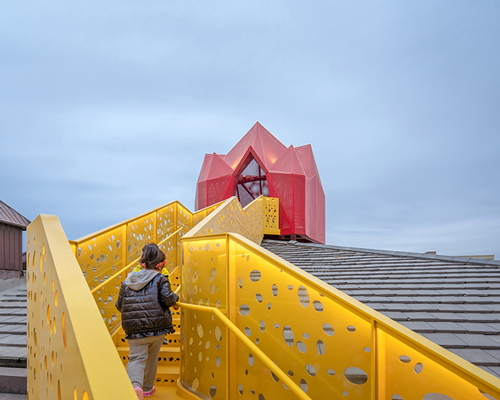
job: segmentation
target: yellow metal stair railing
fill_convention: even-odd
[[[229,233],[222,235],[183,237],[184,263],[181,291],[181,298],[184,303],[218,308],[297,384],[313,399],[333,398],[380,399],[444,399],[485,400],[483,392],[500,400],[500,380],[493,376],[310,275],[238,234]],[[220,341],[213,339],[213,332],[221,332],[218,322],[197,313],[183,311],[183,329],[190,334],[184,336],[184,353],[193,355],[183,358],[181,377],[183,385],[198,393],[210,396],[210,390],[223,391],[221,398],[233,398],[252,399],[257,393],[261,399],[294,398],[265,366],[257,364],[251,352],[238,346],[228,331],[222,333]],[[209,346],[204,343],[207,329],[211,333]],[[214,349],[212,341],[220,345]]]
[[[71,243],[90,288],[109,282],[95,292],[96,303],[87,306],[90,292],[81,278],[75,279],[74,259],[67,258],[71,252],[56,217],[39,217],[28,230],[28,301],[29,307],[28,334],[29,386],[32,398],[77,399],[131,398],[129,384],[117,353],[109,350],[110,339],[102,338],[103,325],[97,316],[100,312],[106,326],[117,338],[119,315],[113,318],[115,295],[127,273],[117,274],[127,264],[134,260],[145,242],[166,240],[180,226],[191,230],[185,235],[178,234],[166,241],[164,247],[172,267],[183,264],[171,272],[183,282],[180,288],[182,302],[181,375],[179,394],[184,398],[243,399],[293,399],[302,397],[293,393],[290,380],[312,399],[333,398],[382,399],[485,399],[483,392],[500,400],[500,380],[396,323],[258,246],[264,231],[277,225],[277,202],[261,198],[243,209],[235,199],[229,199],[218,206],[194,215],[176,202]],[[114,379],[109,382],[123,387],[123,395],[105,396],[102,379],[109,376],[96,365],[103,365],[101,355],[110,360]],[[72,358],[75,374],[59,373],[60,356]],[[83,339],[94,326],[100,326],[95,337]],[[74,300],[82,294],[82,305],[77,307]],[[166,386],[159,389],[158,398],[162,398]],[[65,331],[66,341],[58,338]],[[51,289],[49,280],[55,278]]]
[[[137,217],[112,226],[76,241],[68,241],[56,216],[40,216],[28,227],[28,258],[31,271],[27,271],[28,287],[28,399],[103,399],[118,398],[131,400],[136,398],[109,334],[103,335],[104,326],[117,335],[120,322],[118,314],[114,314],[114,299],[129,266],[123,269],[119,266],[134,260],[143,243],[153,241],[166,242],[162,245],[171,267],[180,263],[180,238],[182,234],[219,206],[217,204],[195,213],[190,212],[177,201]],[[171,280],[173,288],[178,288],[180,281],[180,268],[171,269]],[[167,387],[158,387],[157,396],[167,395],[169,399],[179,398]],[[94,291],[95,302],[88,290],[100,282],[106,284]],[[112,274],[118,268],[125,270],[122,274]],[[108,294],[102,290],[103,286],[108,286]],[[103,315],[105,325],[99,319],[98,315]],[[188,392],[182,398],[193,398]],[[179,227],[176,234],[171,231]],[[88,283],[80,272],[80,267]]]
[[[289,376],[285,373],[268,357],[259,348],[259,347],[246,337],[240,329],[235,325],[217,308],[183,303],[179,302],[178,305],[184,309],[202,312],[202,313],[206,312],[211,313],[217,317],[251,352],[254,355],[264,364],[266,368],[274,374],[277,378],[282,380],[284,384],[286,384],[290,390],[298,399],[305,400],[312,400],[309,396],[302,391]],[[217,393],[215,385],[210,388],[210,397],[215,397]],[[215,338],[219,340],[223,339],[220,336]]]

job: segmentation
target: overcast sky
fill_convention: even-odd
[[[71,1],[32,2],[7,0],[0,3],[0,199],[31,220],[41,213],[58,215],[70,240],[77,238],[177,199],[193,211],[195,186],[205,153],[227,153],[257,120],[287,146],[312,144],[327,199],[327,244],[418,252],[435,251],[443,255],[494,254],[500,259],[500,4],[499,0],[461,1],[244,1]]]

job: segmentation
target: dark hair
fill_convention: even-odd
[[[144,264],[146,269],[155,269],[157,264],[161,263],[166,259],[165,255],[158,247],[155,243],[150,243],[152,244],[147,244],[143,247],[142,252],[141,258],[139,263]]]

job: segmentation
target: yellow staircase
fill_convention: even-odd
[[[500,380],[496,378],[290,264],[259,246],[264,233],[278,234],[278,200],[261,197],[243,209],[235,197],[194,214],[176,202],[69,243],[57,217],[40,215],[28,228],[27,270],[28,294],[28,399],[135,400],[136,396],[126,374],[128,350],[115,304],[120,284],[135,265],[143,244],[157,242],[167,255],[173,288],[180,291],[181,311],[175,315],[176,332],[171,343],[161,348],[155,399],[248,399],[263,400],[286,399],[378,399],[469,400],[500,399]]]

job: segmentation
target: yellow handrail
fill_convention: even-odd
[[[176,305],[187,309],[198,311],[213,313],[216,316],[253,352],[278,378],[282,380],[287,387],[301,400],[312,400],[307,394],[303,392],[297,384],[292,380],[264,353],[251,341],[242,333],[240,329],[225,316],[219,309],[212,307],[194,305],[181,302],[177,302]]]
[[[100,284],[90,291],[93,294],[99,290],[129,268],[136,264],[140,259],[142,257],[138,257],[124,267],[105,281]],[[187,231],[188,230],[183,227],[181,227],[169,236],[157,244],[159,246],[171,238],[180,231],[183,230]]]

